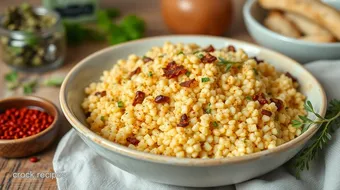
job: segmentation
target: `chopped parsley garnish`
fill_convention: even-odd
[[[104,122],[105,121],[105,117],[103,116],[102,115],[100,119],[102,119],[100,120]]]
[[[178,55],[183,54],[184,56],[184,53],[182,51],[177,54]]]
[[[188,71],[184,74],[189,77],[191,73],[191,72]]]
[[[246,96],[246,99],[250,101],[252,100],[252,97],[250,96]]]
[[[124,103],[122,101],[118,101],[117,104],[119,108],[120,108],[124,107]]]
[[[218,127],[218,123],[215,121],[213,123],[212,121],[212,125],[215,127]]]
[[[259,74],[257,70],[254,68],[253,67],[254,74],[257,76]]]
[[[149,77],[152,77],[153,75],[154,74],[150,71],[148,74]]]
[[[209,82],[210,80],[210,78],[206,77],[205,77],[201,79],[201,82]]]
[[[201,59],[205,56],[202,54],[198,54],[197,57]]]
[[[205,113],[210,114],[211,112],[211,107],[210,109],[211,103],[210,104],[209,102],[208,107],[205,111]]]

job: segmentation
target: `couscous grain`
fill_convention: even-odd
[[[110,71],[104,71],[101,82],[91,84],[85,89],[86,97],[82,105],[85,112],[92,131],[112,141],[141,151],[170,156],[193,158],[218,158],[239,156],[273,148],[293,139],[301,134],[301,130],[292,127],[291,121],[299,115],[305,115],[304,104],[305,96],[298,91],[298,82],[291,74],[278,72],[272,65],[256,58],[251,58],[241,49],[237,50],[232,46],[217,50],[212,46],[202,48],[195,44],[173,44],[168,42],[162,47],[154,47],[142,57],[135,55],[130,55],[127,60],[119,60]]]

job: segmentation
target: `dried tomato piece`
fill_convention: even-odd
[[[289,78],[291,78],[293,82],[297,82],[297,79],[288,72],[286,72],[285,75],[286,76]]]
[[[203,57],[201,59],[202,63],[212,63],[218,59],[214,56],[208,53]]]
[[[269,116],[269,118],[272,114],[272,112],[268,110],[264,109],[262,109],[261,114],[264,115]]]
[[[184,74],[188,71],[184,68],[185,67],[181,65],[177,65],[175,61],[173,61],[169,63],[168,64],[165,69],[164,67],[163,69],[164,73],[163,76],[167,77],[169,79],[177,77],[180,75]]]
[[[133,102],[133,106],[138,105],[136,104],[141,104],[143,101],[145,97],[145,93],[141,91],[137,91],[136,94],[136,95]]]
[[[159,95],[155,98],[155,102],[158,103],[169,103],[170,102],[170,98],[167,96]]]
[[[259,60],[256,56],[252,58],[256,61],[257,64],[263,63],[265,61],[260,59]]]
[[[180,86],[190,88],[194,87],[198,84],[196,80],[194,79],[193,79],[180,83]]]
[[[136,145],[134,146],[138,145],[138,144],[140,141],[134,137],[127,137],[126,140],[131,144]]]
[[[275,103],[276,106],[278,111],[282,110],[284,106],[283,103],[283,101],[279,99],[273,98],[271,98],[270,101]]]
[[[143,59],[142,59],[144,63],[146,63],[150,61],[153,61],[153,59],[149,57],[143,56]]]
[[[176,126],[181,127],[185,127],[189,125],[189,119],[187,115],[185,114],[184,114],[181,116],[180,123]]]
[[[132,72],[130,74],[130,79],[133,75],[138,74],[141,72],[141,68],[139,67],[137,68]]]
[[[233,45],[229,45],[227,48],[228,52],[236,52],[236,49]]]
[[[102,91],[100,92],[96,92],[95,95],[98,96],[102,96],[100,97],[106,96],[106,91]]]
[[[266,100],[264,93],[262,93],[260,94],[254,95],[252,99],[255,101],[257,100],[261,105],[263,105],[269,103],[268,100]]]
[[[208,47],[203,50],[206,52],[211,52],[215,51],[215,48],[211,45],[208,46]]]
[[[255,94],[257,95],[253,95],[252,98],[252,100],[257,101],[259,97],[259,95]]]
[[[91,116],[91,112],[86,112],[85,116],[87,117],[87,118]]]

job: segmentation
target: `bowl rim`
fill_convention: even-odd
[[[228,38],[205,35],[166,35],[162,36],[150,37],[123,43],[114,46],[108,47],[91,54],[82,60],[75,66],[70,71],[65,78],[61,87],[59,97],[61,108],[65,116],[75,130],[83,136],[89,139],[94,143],[106,149],[114,152],[118,154],[139,160],[155,163],[182,166],[198,166],[202,167],[211,166],[215,166],[223,164],[237,164],[249,161],[254,160],[290,149],[292,147],[296,147],[313,136],[318,128],[316,125],[312,125],[306,132],[294,139],[286,143],[275,148],[241,156],[228,158],[201,159],[197,158],[180,158],[149,153],[144,152],[130,148],[108,140],[100,136],[81,123],[72,113],[72,112],[67,105],[67,98],[66,87],[75,73],[77,73],[86,62],[94,57],[99,56],[104,53],[124,46],[130,44],[147,43],[147,42],[159,39],[164,39],[164,41],[171,41],[171,38],[191,37],[194,38],[218,39],[225,42],[241,44],[245,46],[248,46],[256,48],[271,54],[272,55],[288,61],[295,67],[300,67],[312,79],[314,84],[320,89],[322,94],[319,115],[324,116],[326,112],[327,100],[325,92],[322,86],[312,74],[301,65],[294,60],[282,54],[257,45],[241,41]]]
[[[302,40],[297,39],[288,37],[275,32],[265,27],[254,18],[251,12],[251,8],[256,4],[254,3],[258,3],[258,0],[248,0],[243,7],[243,15],[245,19],[245,21],[248,21],[254,25],[249,27],[255,27],[259,28],[259,30],[267,35],[269,35],[280,40],[300,45],[305,45],[317,47],[321,48],[325,48],[340,47],[340,42],[326,43],[320,43]]]
[[[38,101],[46,105],[50,105],[52,107],[56,114],[52,123],[49,127],[42,131],[38,133],[37,134],[22,138],[16,139],[0,139],[0,145],[7,144],[15,144],[22,143],[26,142],[31,141],[40,137],[46,134],[54,128],[57,127],[57,123],[59,122],[59,114],[60,114],[58,109],[55,105],[55,104],[48,100],[44,98],[36,96],[12,96],[14,97],[5,98],[0,100],[0,105],[5,102],[10,101],[15,101],[19,100],[26,101],[32,101],[30,100]],[[37,106],[35,106],[43,109],[45,108]]]

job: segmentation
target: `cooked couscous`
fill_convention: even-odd
[[[87,117],[91,130],[111,141],[142,151],[162,155],[192,158],[216,158],[240,156],[276,147],[295,138],[301,134],[301,130],[293,127],[290,122],[299,115],[305,115],[304,104],[305,96],[297,91],[298,83],[292,75],[276,71],[274,67],[264,61],[249,57],[242,49],[236,50],[232,45],[218,50],[211,46],[202,48],[195,44],[173,44],[168,42],[162,47],[154,47],[143,56],[130,55],[127,60],[119,60],[110,71],[104,71],[100,82],[91,84],[85,89],[86,97],[82,105]]]

